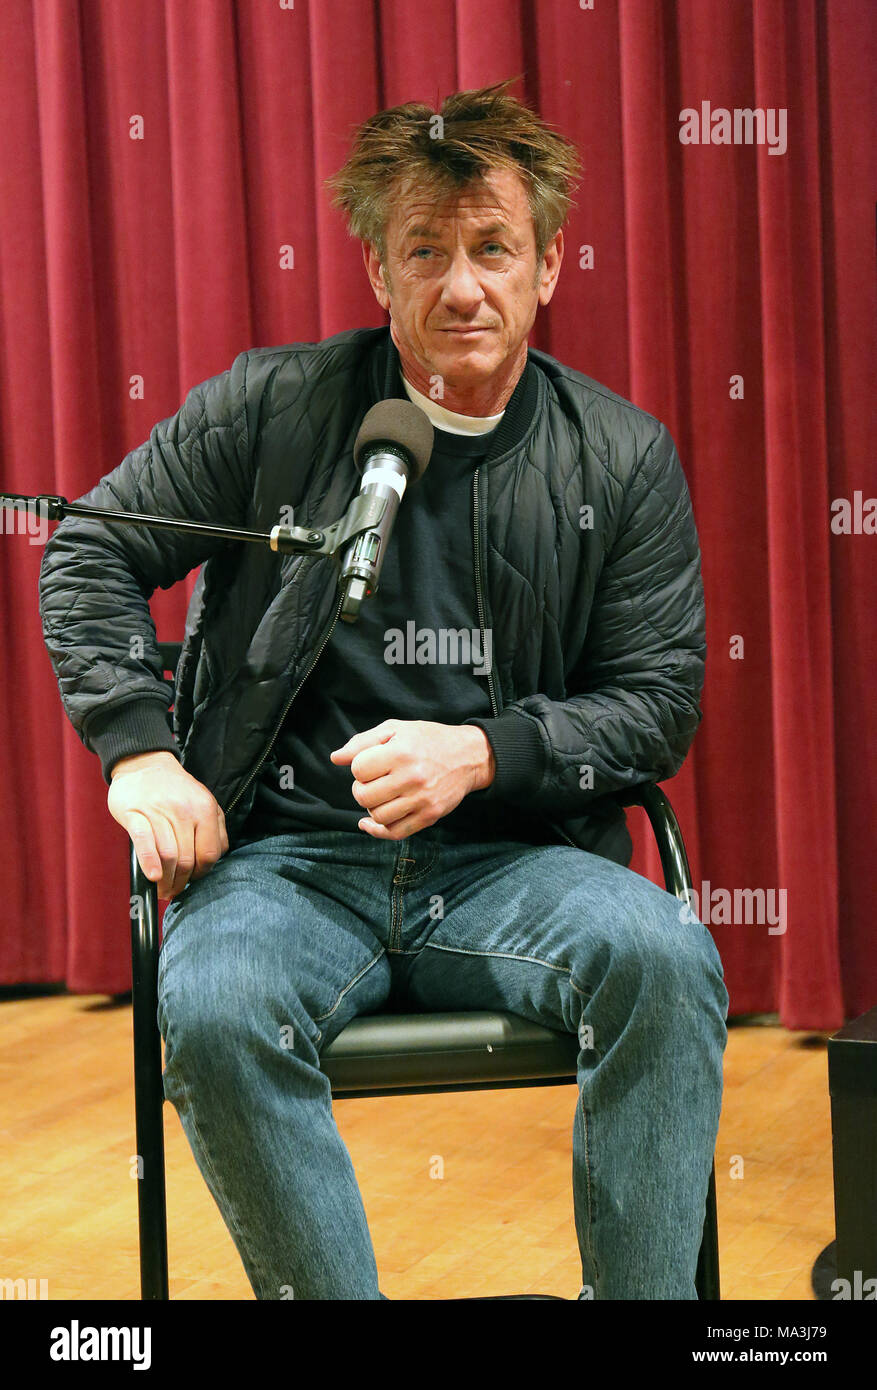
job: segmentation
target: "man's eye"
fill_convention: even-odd
[[[501,253],[505,250],[502,244],[494,242],[495,243],[486,243],[482,249],[488,251],[492,249]]]
[[[428,247],[418,247],[413,253],[414,257],[422,259],[432,254],[432,248]]]

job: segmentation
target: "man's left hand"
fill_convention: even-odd
[[[455,726],[432,722],[391,719],[355,735],[329,756],[336,765],[349,764],[354,778],[352,789],[354,799],[370,813],[359,821],[359,827],[376,838],[401,840],[432,824],[450,812],[468,793],[485,788],[495,779],[494,755],[484,731],[476,725]]]

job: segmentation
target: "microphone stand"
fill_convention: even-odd
[[[357,494],[341,519],[324,528],[312,528],[275,526],[268,532],[257,531],[145,514],[116,511],[68,501],[63,497],[52,495],[31,496],[0,492],[0,508],[9,507],[16,512],[31,511],[39,517],[41,505],[49,520],[61,520],[68,516],[79,516],[114,523],[146,525],[155,528],[176,530],[218,539],[265,544],[278,554],[309,553],[335,556],[351,540],[378,525],[387,505],[387,499],[372,492]]]

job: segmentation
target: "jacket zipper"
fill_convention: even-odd
[[[481,584],[481,560],[479,518],[479,489],[478,484],[480,468],[476,468],[473,478],[473,521],[476,597],[478,616],[482,640],[482,652],[486,651],[486,641]],[[488,689],[493,716],[497,717],[501,711],[493,683],[494,665],[492,660],[488,676]],[[581,848],[562,828],[549,819],[546,813],[540,810],[539,813],[550,827],[570,845],[574,848]]]
[[[332,618],[328,627],[324,632],[315,654],[298,684],[288,699],[271,736],[270,740],[261,757],[226,809],[226,813],[230,813],[234,806],[240,799],[264,764],[279,733],[290,707],[308,676],[313,669],[322,651],[334,630],[343,600],[343,591],[340,591]]]
[[[482,604],[479,521],[479,489],[478,482],[481,469],[476,467],[473,477],[473,518],[476,597],[478,616],[482,642],[482,654],[486,649],[486,638],[484,622],[484,608]],[[494,685],[494,668],[492,660],[488,675],[488,689],[493,716],[497,717],[500,712],[499,702],[496,697]]]

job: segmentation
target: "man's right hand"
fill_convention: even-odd
[[[224,813],[209,789],[188,773],[172,752],[157,751],[120,759],[112,768],[108,800],[109,812],[128,832],[143,871],[150,880],[156,881],[159,898],[172,898],[182,890],[190,880],[202,877],[229,848]]]

